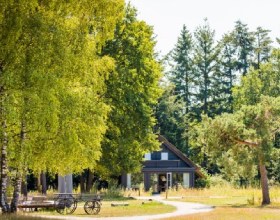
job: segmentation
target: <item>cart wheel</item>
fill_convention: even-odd
[[[57,199],[55,205],[56,211],[61,214],[71,214],[76,210],[77,206],[77,201],[72,198],[59,198],[61,199]]]
[[[87,201],[84,206],[84,209],[86,213],[90,215],[91,214],[98,214],[100,211],[101,207],[100,202],[96,201]]]

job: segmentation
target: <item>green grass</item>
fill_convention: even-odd
[[[175,211],[175,207],[169,205],[165,205],[161,203],[154,201],[149,201],[133,200],[129,199],[131,200],[125,200],[119,201],[121,200],[113,201],[103,201],[100,213],[97,215],[90,215],[93,217],[109,217],[126,216],[151,215],[171,212]],[[80,203],[79,202],[78,207],[74,213],[73,212],[72,216],[82,216],[86,217],[90,216],[86,214],[83,208],[84,203]],[[53,217],[60,215],[55,211],[41,211],[37,212],[33,212],[32,215],[42,215],[55,216]],[[113,207],[112,208],[111,203],[127,203],[130,205],[126,206],[121,206]]]
[[[216,207],[213,211],[205,213],[184,216],[173,218],[167,218],[170,219],[174,219],[178,220],[182,219],[195,220],[280,220],[280,187],[273,187],[270,189],[271,205],[267,206],[261,206],[261,189],[252,188],[238,189],[228,186],[221,186],[219,187],[214,187],[207,189],[192,189],[168,190],[168,198],[174,200],[170,197],[176,196],[176,201],[190,202],[194,202],[211,205]],[[142,201],[130,199],[122,196],[139,196],[139,191],[126,191],[121,192],[122,197],[116,197],[108,201],[106,200],[111,196],[103,197],[107,199],[102,201],[102,209],[98,215],[94,215],[91,217],[104,217],[125,216],[148,215],[167,213],[175,211],[174,207],[162,204],[154,201],[150,202],[146,201],[142,205]],[[88,216],[84,211],[82,207],[78,207],[72,216]],[[34,214],[54,216],[61,215],[53,211],[41,211],[37,213],[31,213]],[[122,202],[129,203],[129,206],[110,207],[113,202],[121,203]],[[141,191],[141,196],[149,196],[149,193]],[[83,207],[83,202],[78,205]],[[166,197],[165,193],[161,196]],[[14,220],[13,218],[7,220]]]
[[[7,215],[0,215],[0,219],[3,220],[44,220],[41,218],[37,217],[33,217],[29,215],[20,215],[11,214]],[[48,220],[51,220],[49,217]]]

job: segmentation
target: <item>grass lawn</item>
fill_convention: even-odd
[[[182,219],[195,220],[279,220],[280,218],[280,209],[266,208],[247,208],[225,207],[218,207],[213,210],[213,211],[205,213],[189,215],[171,218],[167,218],[169,219],[184,220]]]
[[[270,191],[271,201],[272,203],[268,206],[261,206],[261,189],[234,189],[230,187],[218,187],[220,188],[215,188],[199,190],[195,189],[186,190],[179,193],[181,198],[175,201],[191,202],[195,202],[215,206],[214,210],[210,212],[198,214],[189,215],[173,218],[167,218],[171,219],[206,220],[280,220],[280,188],[272,188]],[[172,191],[168,194],[176,197],[176,192]]]
[[[102,205],[100,213],[97,215],[87,215],[84,210],[83,207],[84,203],[79,203],[77,208],[76,211],[70,216],[81,216],[90,217],[88,216],[97,217],[110,217],[125,216],[148,215],[158,214],[171,212],[175,211],[175,207],[169,205],[165,205],[155,201],[151,201],[131,200],[125,200],[123,201],[102,201]],[[51,215],[55,216],[60,215],[55,211],[41,211],[37,212],[33,212],[32,214],[39,215],[46,215],[50,216]],[[112,208],[111,203],[116,203],[120,204],[123,203],[127,203],[130,205],[126,206],[121,206],[113,207]]]

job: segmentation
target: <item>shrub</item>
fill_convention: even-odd
[[[231,186],[231,184],[220,175],[214,175],[209,178],[209,179],[211,187],[220,187]]]

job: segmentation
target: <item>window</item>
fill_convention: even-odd
[[[161,155],[161,160],[168,160],[168,153],[166,152],[162,152]]]
[[[185,188],[189,188],[190,186],[190,174],[188,173],[183,173],[183,185]]]
[[[151,160],[151,153],[146,153],[144,157],[145,160]]]
[[[127,186],[125,186],[129,189],[131,189],[131,174],[127,174]]]
[[[172,173],[167,173],[167,189],[171,188],[172,186]]]

